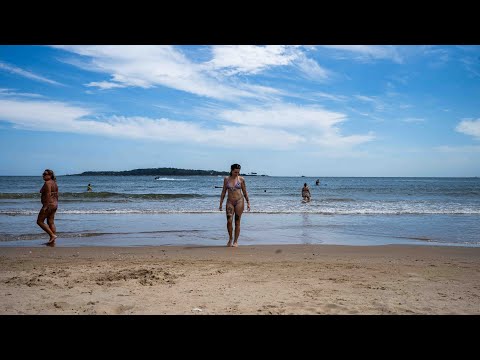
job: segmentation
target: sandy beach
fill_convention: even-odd
[[[480,248],[413,246],[391,246],[267,245],[263,246],[242,246],[238,248],[214,247],[150,247],[8,248],[0,248],[0,314],[281,314],[480,314]]]

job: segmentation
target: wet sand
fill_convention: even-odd
[[[0,314],[276,314],[480,314],[480,248],[416,246],[260,245],[235,248],[219,247],[180,247],[166,246],[144,247],[110,247],[0,248]]]

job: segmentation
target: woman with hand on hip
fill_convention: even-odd
[[[242,214],[244,210],[244,197],[247,202],[247,208],[250,212],[250,204],[244,178],[239,176],[241,167],[239,164],[232,164],[231,169],[230,176],[225,177],[220,202],[219,210],[222,211],[223,201],[226,193],[228,192],[226,206],[227,224],[227,228],[229,236],[229,240],[226,247],[238,247],[238,240],[240,232],[240,223]],[[232,225],[234,214],[235,216],[235,236],[232,240],[232,234],[233,230]]]

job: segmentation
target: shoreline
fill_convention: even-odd
[[[339,245],[240,245],[237,249],[218,246],[87,247],[0,247],[0,314],[297,314],[480,314],[480,248],[473,247],[398,245],[362,246]]]
[[[365,246],[388,245],[410,245],[480,247],[478,232],[479,227],[478,216],[451,216],[445,215],[423,216],[409,215],[389,216],[362,216],[350,215],[320,216],[308,214],[253,214],[247,213],[243,215],[240,239],[242,245],[269,245],[304,244]],[[58,215],[56,222],[59,238],[57,242],[58,247],[93,246],[195,246],[222,246],[226,244],[228,237],[224,212],[190,215],[180,214],[153,215],[145,214],[120,214]],[[41,246],[49,238],[30,217],[23,216],[13,217],[0,217],[0,226],[9,229],[9,234],[0,234],[0,247],[34,247]]]

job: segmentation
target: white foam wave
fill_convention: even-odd
[[[160,181],[187,181],[190,179],[182,179],[166,178],[155,178],[155,180]]]
[[[338,209],[334,210],[297,209],[280,210],[282,209],[263,209],[261,210],[253,210],[249,212],[244,212],[244,214],[307,214],[330,215],[480,215],[480,210],[417,210],[405,210],[401,211],[393,210],[384,210],[380,211],[372,209],[356,210],[342,210]],[[120,214],[196,214],[219,213],[223,213],[216,209],[202,209],[198,210],[184,209],[177,209],[173,210],[163,209],[98,209],[94,210],[59,210],[56,214],[113,214],[111,215]],[[21,216],[26,216],[37,215],[39,211],[33,210],[0,210],[0,215]]]

